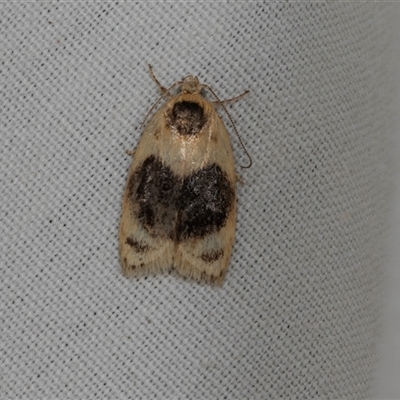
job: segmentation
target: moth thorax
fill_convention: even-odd
[[[181,88],[181,92],[184,93],[200,93],[202,86],[199,82],[198,78],[195,76],[189,75],[183,79]]]

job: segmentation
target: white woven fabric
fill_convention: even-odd
[[[80,3],[3,3],[0,7],[0,130],[0,219],[1,237],[0,398],[5,399],[188,399],[365,398],[369,394],[374,362],[386,225],[391,117],[390,35],[393,6],[374,4],[300,4],[152,2],[120,5]],[[220,289],[166,275],[137,280],[126,280],[120,273],[117,236],[122,195],[131,159],[123,151],[134,148],[140,135],[139,125],[159,93],[147,70],[150,61],[161,83],[168,85],[190,73],[212,86],[221,98],[230,98],[249,88],[252,94],[228,106],[254,163],[252,169],[238,171],[246,183],[238,188],[238,216],[237,237],[228,277]],[[248,162],[236,138],[231,134],[238,165]]]

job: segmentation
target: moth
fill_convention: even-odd
[[[236,185],[237,179],[231,145],[226,128],[214,108],[224,102],[235,100],[247,93],[221,102],[210,87],[200,83],[197,77],[190,75],[172,85],[167,89],[161,86],[149,64],[150,74],[162,92],[161,98],[168,97],[164,105],[153,115],[143,133],[133,155],[123,199],[119,235],[119,249],[123,275],[128,277],[152,274],[174,269],[181,275],[201,281],[219,284],[223,282],[228,268],[235,236],[236,206]],[[210,102],[202,95],[205,89],[209,90],[219,101]],[[180,91],[174,95],[170,90],[180,86]]]

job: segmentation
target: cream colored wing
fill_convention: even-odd
[[[153,236],[145,229],[132,211],[132,208],[129,203],[129,199],[125,199],[124,203],[120,226],[119,239],[119,248],[122,267],[122,271],[125,276],[140,276],[150,274],[155,274],[167,270],[172,266],[172,262],[174,251],[174,244],[172,240],[162,237]]]
[[[203,156],[197,160],[198,166],[193,166],[194,159],[190,159],[194,172],[184,178],[180,191],[181,195],[177,227],[177,243],[174,258],[174,266],[182,275],[214,283],[222,283],[228,268],[235,236],[236,208],[236,179],[233,156],[228,134],[222,122],[214,110],[212,110],[208,130],[203,137],[205,142]]]
[[[159,150],[161,146],[159,142],[162,126],[162,109],[153,116],[146,128],[134,153],[134,157],[129,171],[127,183],[124,194],[123,200],[119,234],[119,250],[122,267],[122,271],[125,276],[138,276],[157,273],[169,269],[172,265],[174,250],[174,244],[169,227],[175,218],[175,211],[163,200],[157,205],[158,198],[168,195],[163,180],[168,179],[168,172],[161,162],[159,156]]]

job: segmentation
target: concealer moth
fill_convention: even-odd
[[[152,274],[174,269],[183,276],[210,283],[221,284],[227,272],[235,236],[236,210],[236,186],[237,178],[231,144],[225,127],[214,106],[223,105],[223,101],[212,102],[203,97],[202,90],[207,89],[218,99],[210,87],[200,83],[197,77],[189,75],[167,88],[161,87],[150,66],[150,74],[164,94],[159,98],[167,97],[165,104],[152,116],[143,133],[133,155],[123,199],[119,236],[119,249],[123,275],[128,277]],[[178,94],[172,95],[171,90],[177,86],[181,88]],[[228,101],[236,100],[247,92]]]

